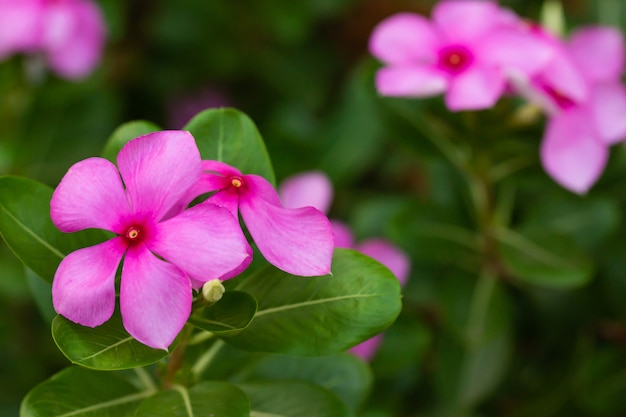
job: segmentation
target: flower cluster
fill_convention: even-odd
[[[567,43],[552,35],[538,24],[521,19],[513,11],[500,7],[495,0],[444,0],[434,6],[431,20],[417,14],[401,13],[385,19],[374,30],[370,39],[370,52],[386,65],[377,72],[376,83],[378,91],[384,96],[425,97],[445,93],[445,103],[451,111],[485,109],[493,106],[503,94],[516,93],[542,108],[549,118],[542,143],[540,157],[545,171],[566,189],[584,194],[597,180],[605,166],[610,145],[626,138],[626,91],[620,81],[624,66],[624,44],[620,31],[607,27],[590,27],[577,30]]]
[[[331,220],[334,237],[335,247],[340,248],[354,249],[380,262],[389,268],[399,281],[401,285],[405,284],[408,278],[410,269],[410,261],[407,255],[400,249],[384,238],[372,238],[356,243],[350,228],[343,222],[336,220]],[[292,176],[284,180],[279,189],[279,193],[285,207],[295,208],[300,207],[315,207],[326,214],[331,206],[333,195],[333,188],[331,182],[323,172],[311,171]],[[378,349],[382,340],[382,335],[378,335],[352,348],[351,352],[366,360],[371,360]]]
[[[202,160],[194,139],[188,131],[162,131],[139,137],[127,143],[118,154],[117,166],[102,158],[90,158],[72,165],[54,192],[51,202],[51,219],[62,232],[73,232],[90,228],[104,229],[115,234],[113,238],[97,245],[80,249],[66,256],[57,269],[52,286],[53,304],[58,313],[81,325],[93,327],[103,324],[114,313],[116,296],[116,274],[123,257],[119,289],[121,314],[125,328],[136,339],[152,348],[167,349],[186,322],[191,312],[192,290],[213,279],[227,279],[243,271],[251,262],[252,250],[245,237],[237,217],[238,206],[255,242],[268,260],[278,267],[298,275],[323,275],[329,273],[333,247],[333,235],[328,219],[316,209],[288,210],[281,207],[277,194],[266,180],[254,175],[244,175],[223,163]],[[190,201],[206,191],[207,187],[218,192],[205,201],[188,208]]]
[[[19,53],[42,56],[49,67],[61,77],[74,80],[83,78],[91,72],[100,59],[104,45],[105,35],[104,19],[98,6],[92,0],[0,0],[0,59]]]

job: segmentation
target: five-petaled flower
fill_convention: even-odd
[[[73,232],[90,228],[102,229],[115,233],[115,237],[97,245],[80,249],[66,256],[57,269],[52,286],[53,303],[57,312],[74,322],[91,327],[103,324],[114,312],[116,296],[115,275],[123,256],[120,287],[120,307],[124,327],[137,340],[153,348],[167,349],[187,321],[191,310],[192,290],[207,281],[227,274],[248,262],[250,248],[236,219],[226,210],[210,203],[199,204],[186,210],[176,204],[201,177],[201,158],[194,139],[187,131],[163,131],[149,134],[128,142],[117,155],[117,166],[102,158],[89,158],[72,166],[56,188],[51,201],[51,219],[62,232]]]
[[[448,0],[437,3],[432,12],[432,22],[420,15],[409,13],[399,13],[384,20],[373,31],[369,44],[370,52],[386,65],[376,74],[376,85],[380,94],[387,96],[424,97],[437,95],[445,92],[445,101],[448,108],[453,111],[491,108],[503,93],[507,92],[508,76],[513,73],[531,75],[543,68],[552,56],[552,50],[511,22],[517,19],[513,12],[499,8],[495,1],[481,0]]]
[[[288,209],[284,208],[276,191],[270,183],[261,176],[250,174],[243,174],[237,169],[225,163],[216,161],[202,161],[202,167],[204,172],[202,177],[180,202],[184,206],[202,194],[213,193],[206,201],[228,209],[236,217],[240,214],[253,240],[261,253],[269,263],[288,273],[301,276],[319,276],[329,274],[334,246],[334,238],[331,225],[325,214],[313,207],[304,207],[296,209]],[[239,272],[248,265],[241,265],[238,270],[231,272],[227,277]]]

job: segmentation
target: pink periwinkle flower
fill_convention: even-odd
[[[103,51],[106,31],[102,14],[98,6],[92,0],[0,0],[0,59],[17,53],[36,54],[42,55],[50,68],[62,77],[74,80],[86,77],[100,60]]]
[[[620,81],[624,66],[624,45],[622,33],[610,27],[587,27],[575,31],[567,44],[561,45],[560,59],[549,65],[526,85],[522,83],[518,85],[522,94],[543,107],[549,116],[540,151],[541,162],[545,170],[557,183],[574,192],[582,194],[588,191],[600,176],[608,160],[609,147],[626,137],[626,89]]]
[[[73,322],[90,327],[99,326],[109,319],[114,311],[116,295],[115,278],[117,269],[123,258],[120,288],[120,306],[124,327],[135,339],[153,348],[167,349],[189,318],[192,300],[192,282],[202,283],[228,273],[247,261],[250,249],[236,219],[226,210],[207,202],[187,209],[172,209],[202,176],[201,158],[194,139],[187,131],[163,131],[145,135],[128,142],[118,154],[117,166],[102,158],[90,158],[77,163],[70,168],[54,192],[51,202],[51,219],[62,232],[73,232],[90,228],[102,229],[115,233],[115,237],[97,245],[76,250],[65,257],[57,269],[52,286],[53,305],[56,311]]]
[[[225,163],[216,161],[202,161],[203,176],[181,202],[186,204],[202,194],[213,193],[207,201],[227,209],[236,217],[240,214],[251,236],[261,253],[269,263],[290,274],[302,276],[322,276],[330,273],[334,243],[331,225],[326,215],[314,207],[306,207],[291,209],[283,207],[277,192],[267,180],[258,175],[242,173],[237,169]],[[242,264],[236,273],[240,272],[248,265]]]
[[[410,270],[410,261],[407,255],[400,249],[385,239],[375,238],[356,243],[351,230],[345,223],[335,220],[331,220],[332,229],[334,234],[335,248],[341,248],[354,249],[378,261],[387,267],[398,279],[401,285],[405,284],[408,278]],[[323,172],[317,171],[310,171],[289,177],[282,182],[279,188],[279,193],[285,207],[295,208],[306,206],[315,207],[326,213],[332,204],[333,193],[332,183]],[[382,335],[378,335],[354,347],[350,351],[365,360],[372,360],[382,341]]]
[[[411,13],[399,13],[384,20],[374,29],[369,42],[369,51],[386,65],[376,74],[376,85],[379,93],[385,96],[426,97],[445,93],[445,101],[448,108],[453,111],[491,108],[507,89],[507,80],[510,73],[533,74],[541,69],[550,59],[553,50],[510,21],[518,19],[510,10],[501,9],[495,1],[483,0],[444,0],[435,5],[432,12],[432,22],[420,15]]]

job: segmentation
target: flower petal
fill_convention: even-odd
[[[238,221],[228,211],[209,202],[205,202],[190,208],[170,219],[156,225],[156,232],[154,237],[144,243],[154,252],[182,270],[197,282],[205,282],[222,276],[238,268],[244,262],[248,264],[251,250]]]
[[[551,119],[547,126],[540,150],[542,164],[547,173],[557,182],[565,188],[580,194],[586,193],[597,180],[601,174],[608,159],[608,147],[597,138],[597,134],[594,130],[591,115],[579,108],[575,108]]]
[[[334,236],[335,248],[341,248],[352,249],[355,247],[354,238],[352,233],[350,229],[345,223],[335,220],[331,220],[331,224]]]
[[[438,34],[432,26],[431,22],[422,16],[410,13],[399,13],[385,19],[376,26],[371,35],[369,42],[369,49],[372,54],[383,62],[391,64],[418,63],[435,63],[437,58],[437,48],[439,44]]]
[[[538,37],[510,28],[501,28],[492,32],[484,39],[474,45],[475,52],[481,61],[501,68],[505,71],[518,71],[528,75],[532,75],[546,66],[554,55],[555,51],[548,42],[541,41]]]
[[[573,33],[569,42],[569,51],[574,62],[580,69],[584,75],[591,83],[602,82],[609,82],[619,80],[624,69],[624,41],[622,33],[616,28],[596,26],[598,27],[592,27],[582,28]]]
[[[334,245],[333,234],[330,223],[324,214],[315,208],[309,207],[297,209],[286,209],[272,204],[256,196],[253,192],[240,197],[240,212],[249,231],[254,241],[267,261],[282,270],[291,274],[303,276],[318,276],[328,274],[330,270]]]
[[[38,29],[41,24],[42,12],[43,8],[38,1],[26,0],[4,0],[0,2],[0,35],[0,59],[17,52],[23,52],[31,50],[39,46],[40,38]]]
[[[445,0],[437,3],[433,9],[432,14],[432,18],[435,23],[445,34],[450,41],[470,41],[480,38],[493,28],[502,18],[496,3],[489,0]]]
[[[402,66],[395,66],[382,68],[377,71],[375,81],[378,92],[383,96],[400,97],[428,97],[437,95],[443,93],[448,86],[448,76],[438,69],[428,67],[413,65],[406,65]]]
[[[79,2],[50,4],[46,13],[44,29],[44,46],[48,55],[49,64],[57,73],[69,79],[78,79],[86,77],[98,62],[103,52],[105,37],[104,19],[98,7],[93,2]]]
[[[445,101],[448,108],[453,111],[466,110],[474,110],[490,108],[496,103],[505,90],[505,79],[501,73],[495,69],[474,64],[463,72],[455,76],[450,82],[450,87],[445,97]]]
[[[383,340],[383,334],[379,334],[375,336],[350,349],[349,352],[366,361],[371,361],[374,357],[380,346]]]
[[[279,189],[279,193],[284,208],[297,208],[309,206],[316,208],[322,212],[327,213],[332,202],[333,194],[333,187],[327,175],[320,171],[311,171],[289,177],[283,181]]]
[[[113,313],[115,305],[115,275],[119,264],[126,249],[126,246],[121,238],[115,238],[94,246],[83,248],[71,253],[62,260],[56,272],[52,286],[52,298],[54,307],[57,313],[76,323],[86,326],[93,327],[101,325],[109,319]]]
[[[133,213],[149,214],[158,222],[187,192],[200,178],[201,172],[201,158],[194,139],[189,132],[181,131],[160,131],[141,136],[127,143],[120,151],[117,158],[118,166],[126,187],[133,209]]]
[[[595,126],[599,133],[601,139],[608,144],[614,144],[622,140],[626,139],[626,88],[620,83],[608,83],[595,86],[591,93],[590,98],[591,111],[595,120]]]
[[[129,248],[123,264],[120,294],[120,306],[124,326],[129,333],[140,342],[153,348],[166,350],[180,332],[190,315],[192,298],[191,282],[184,272],[172,265],[157,258],[143,245],[137,245]]]
[[[109,161],[102,158],[89,158],[73,165],[64,176],[53,194],[50,205],[52,222],[63,232],[73,232],[89,228],[100,228],[122,234],[120,219],[127,216],[130,212],[130,207],[126,197],[120,176],[115,166]]]
[[[391,272],[395,275],[402,285],[404,285],[408,278],[410,267],[410,261],[407,255],[401,250],[390,242],[384,239],[379,238],[375,239],[369,239],[357,245],[356,250],[380,262],[384,265],[389,268]]]

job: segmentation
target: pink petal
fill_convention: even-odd
[[[151,215],[155,220],[160,220],[187,192],[200,178],[201,172],[201,158],[194,139],[189,132],[181,131],[161,131],[145,135],[128,142],[120,151],[117,158],[119,170],[126,186],[133,209],[133,213],[142,213]]]
[[[488,0],[446,0],[438,2],[433,9],[432,18],[438,28],[444,32],[449,41],[471,41],[480,38],[493,28],[502,18],[496,3]]]
[[[448,76],[441,71],[434,68],[412,65],[405,65],[381,68],[377,73],[375,81],[378,92],[383,96],[402,97],[428,97],[437,95],[443,93],[446,89],[448,85]]]
[[[555,57],[541,73],[542,82],[560,94],[576,102],[581,102],[587,99],[588,93],[588,85],[579,68],[574,63],[569,55],[561,51],[557,51]]]
[[[591,111],[595,120],[595,126],[599,133],[601,139],[607,144],[614,144],[626,139],[626,88],[620,83],[598,84],[592,91],[590,98]]]
[[[494,105],[503,93],[505,89],[505,80],[500,72],[492,68],[484,67],[474,64],[463,72],[457,75],[451,80],[449,89],[445,97],[445,101],[448,108],[453,111],[466,110],[474,110],[490,108]]]
[[[268,202],[250,193],[240,198],[240,212],[249,231],[254,241],[267,261],[282,270],[291,274],[303,276],[317,276],[329,274],[334,246],[333,235],[330,223],[324,214],[318,210],[311,207],[296,209],[285,209]]]
[[[419,15],[410,13],[400,13],[385,19],[376,26],[371,35],[369,42],[369,51],[376,57],[387,64],[402,64],[435,63],[437,58],[438,34],[427,19]]]
[[[356,346],[355,346],[348,351],[366,361],[371,361],[374,357],[380,346],[383,340],[383,335],[379,334]]]
[[[8,55],[18,52],[27,52],[40,46],[40,30],[43,8],[39,1],[27,0],[1,0],[0,5],[0,59]]]
[[[70,79],[81,79],[88,75],[99,61],[102,55],[105,41],[105,30],[103,17],[98,7],[93,3],[81,1],[65,5],[61,3],[49,7],[50,12],[46,18],[46,25],[44,29],[47,42],[46,48],[50,67],[63,77]]]
[[[83,248],[71,253],[62,260],[56,272],[52,286],[52,296],[54,308],[59,314],[76,323],[86,326],[93,327],[101,325],[109,319],[113,313],[115,305],[115,277],[118,266],[126,249],[126,245],[121,238],[115,238],[94,246]]]
[[[624,42],[622,32],[615,28],[598,26],[579,29],[572,36],[569,43],[569,51],[575,63],[580,69],[586,78],[592,83],[601,82],[609,82],[619,80],[624,69]]]
[[[506,71],[517,71],[528,75],[532,75],[547,65],[554,55],[555,51],[548,42],[541,41],[538,37],[510,28],[503,28],[493,31],[484,39],[479,43],[474,46],[475,51],[481,61],[498,67]]]
[[[316,208],[322,212],[327,213],[332,202],[333,194],[333,186],[326,174],[320,171],[311,171],[289,177],[283,181],[279,189],[279,194],[285,208],[296,208],[310,206]]]
[[[331,224],[334,235],[335,247],[340,248],[352,249],[355,247],[354,238],[352,233],[350,229],[345,223],[335,220],[331,220]]]
[[[243,263],[249,264],[251,250],[241,229],[239,222],[226,210],[206,202],[190,208],[170,219],[156,225],[156,232],[153,238],[145,242],[150,250],[181,269],[196,281],[203,282],[220,277],[238,268]]]
[[[557,182],[565,188],[580,194],[586,193],[597,180],[601,174],[607,161],[608,155],[608,147],[599,140],[593,126],[591,115],[579,108],[575,108],[551,119],[547,126],[540,151],[541,161],[546,172]]]
[[[50,203],[52,221],[62,232],[73,232],[89,228],[97,228],[122,233],[120,219],[130,214],[130,207],[126,197],[120,176],[115,166],[109,161],[102,158],[89,158],[73,165],[67,172],[54,192]]]
[[[174,266],[155,257],[145,246],[140,244],[129,248],[123,264],[120,294],[120,303],[123,322],[126,329],[132,336],[140,342],[153,348],[166,350],[184,326],[190,314],[192,298],[192,289],[190,281],[184,272]]]
[[[389,268],[392,273],[396,276],[402,285],[404,285],[408,278],[410,267],[410,261],[407,255],[400,249],[388,241],[378,238],[380,239],[369,239],[357,245],[356,250],[380,262],[384,265]]]

